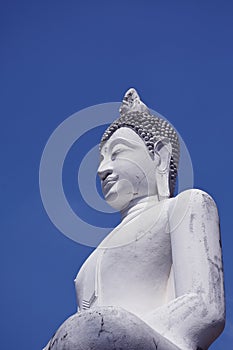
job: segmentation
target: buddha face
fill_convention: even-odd
[[[150,196],[157,195],[157,191],[155,171],[158,164],[158,158],[152,159],[145,144],[142,140],[132,129],[126,127],[122,127],[115,131],[112,135],[104,144],[100,153],[100,164],[98,170],[98,174],[101,180],[102,191],[107,202],[114,208],[120,210],[127,208],[132,200],[143,198]]]

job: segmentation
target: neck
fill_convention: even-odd
[[[146,210],[150,208],[150,207],[159,203],[159,200],[158,195],[150,195],[152,196],[140,197],[142,198],[137,198],[131,201],[127,207],[122,210],[121,209],[121,213],[122,221],[129,220],[130,220],[141,213],[141,212]]]

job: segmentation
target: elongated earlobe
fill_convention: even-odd
[[[162,200],[170,197],[169,178],[169,173],[170,161],[172,152],[172,148],[171,144],[167,138],[163,138],[165,139],[160,140],[155,144],[154,149],[155,158],[154,159],[157,164],[156,165],[156,180],[159,200]]]

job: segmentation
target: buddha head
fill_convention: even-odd
[[[123,210],[134,200],[152,196],[156,196],[160,201],[167,198],[173,197],[176,181],[179,158],[179,142],[177,133],[169,123],[160,117],[152,115],[147,107],[140,99],[136,90],[131,88],[125,94],[120,110],[120,117],[109,126],[102,137],[100,145],[100,163],[98,171],[101,180],[102,190],[106,201],[113,207],[118,210]]]

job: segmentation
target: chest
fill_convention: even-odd
[[[107,288],[113,293],[118,293],[119,290],[125,291],[131,289],[148,293],[150,290],[161,289],[167,279],[171,265],[171,250],[170,235],[167,224],[166,215],[163,215],[158,218],[153,218],[149,215],[140,215],[140,222],[136,220],[113,234],[99,252],[99,263],[97,264],[101,278],[101,285],[107,295]]]
[[[171,251],[170,236],[166,212],[160,212],[157,216],[148,211],[139,217],[127,224],[121,225],[112,232],[110,234],[93,253],[85,263],[77,277],[76,287],[77,287],[78,300],[82,299],[89,300],[93,297],[93,293],[104,303],[124,304],[125,299],[130,298],[130,300],[147,297],[148,301],[153,297],[164,294],[171,266]]]

